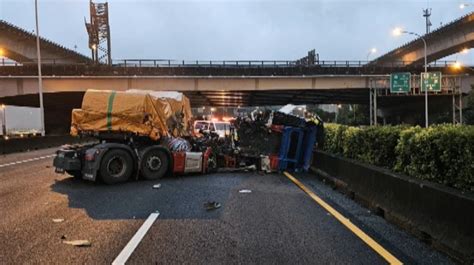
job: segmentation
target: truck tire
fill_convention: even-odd
[[[165,151],[159,148],[151,148],[144,153],[141,160],[141,170],[143,178],[149,180],[154,180],[159,179],[165,176],[167,172],[170,163],[169,158]]]
[[[121,149],[111,149],[105,153],[101,161],[99,172],[102,179],[106,184],[114,184],[127,181],[132,174],[134,165],[133,160],[130,154],[126,151]]]

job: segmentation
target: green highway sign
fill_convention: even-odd
[[[432,91],[433,92],[440,92],[441,90],[441,76],[442,78],[441,72],[430,72],[428,73],[421,73],[421,91],[423,91],[424,92],[426,88],[428,88],[428,92]]]
[[[407,93],[411,91],[411,74],[409,73],[392,73],[390,77],[390,92],[393,93]]]

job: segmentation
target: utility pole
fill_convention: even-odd
[[[430,33],[430,28],[432,25],[431,21],[430,20],[431,12],[431,8],[425,8],[427,9],[423,9],[423,17],[425,17],[426,23],[426,34]]]

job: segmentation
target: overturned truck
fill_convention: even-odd
[[[206,172],[210,153],[208,148],[191,151],[189,147],[180,152],[173,152],[166,143],[173,137],[189,137],[190,128],[191,110],[189,101],[182,93],[174,92],[160,92],[132,90],[124,92],[88,90],[84,96],[81,108],[72,110],[71,135],[91,137],[100,142],[84,145],[64,146],[58,151],[53,163],[57,173],[67,173],[75,177],[93,181],[100,179],[107,184],[113,184],[125,181],[133,177],[151,180],[158,179],[168,174],[190,172]]]

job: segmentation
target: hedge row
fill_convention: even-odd
[[[331,153],[358,160],[379,166],[385,167],[410,176],[439,183],[460,189],[474,191],[474,126],[439,125],[424,129],[419,127],[395,126],[355,127],[333,124],[325,124],[325,139],[324,150]]]

